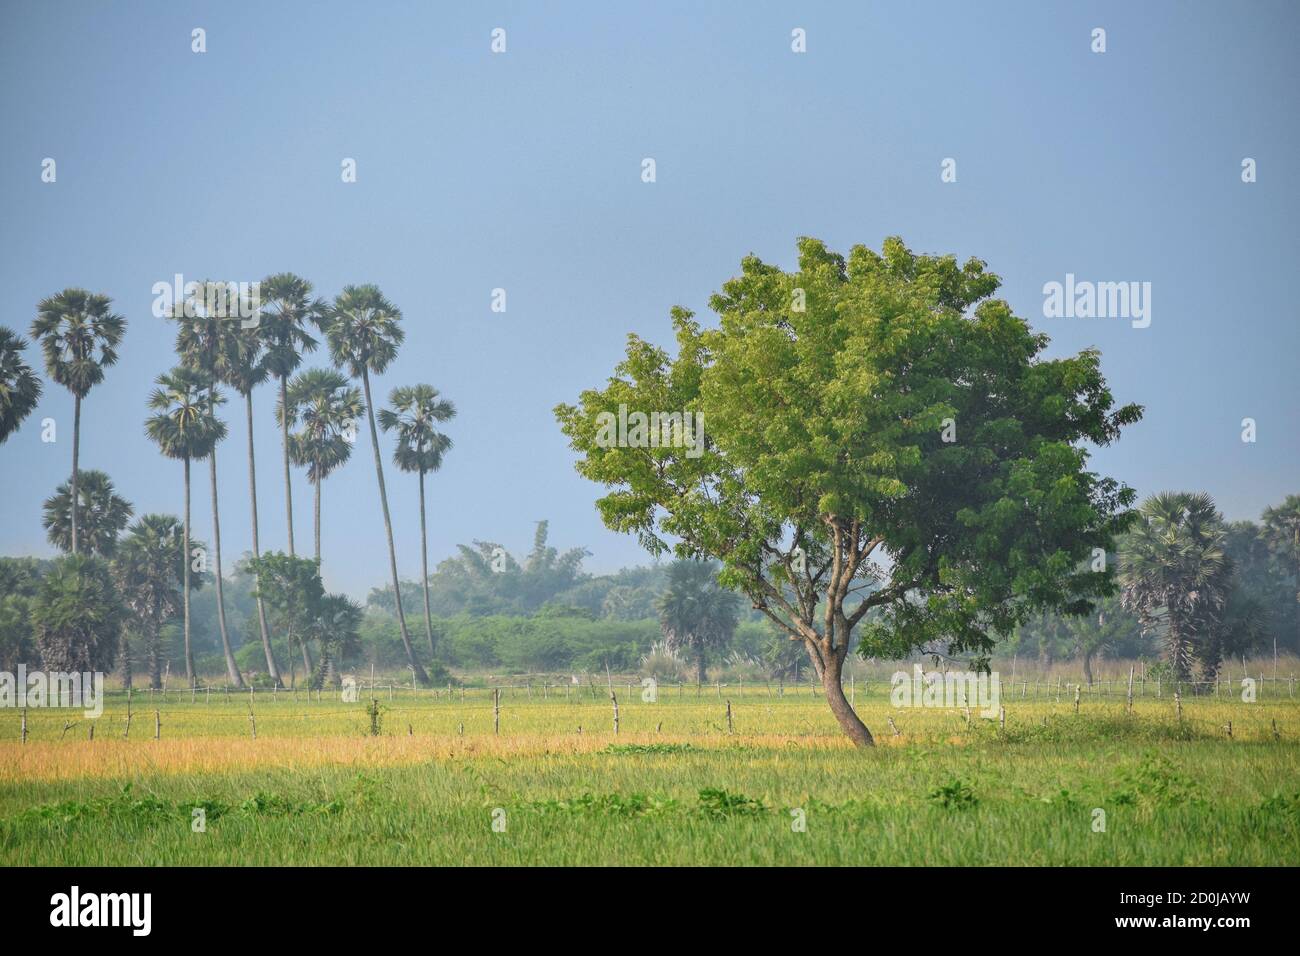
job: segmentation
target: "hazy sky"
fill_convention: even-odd
[[[579,478],[550,409],[607,378],[630,330],[671,345],[668,309],[678,303],[705,313],[707,300],[749,252],[789,268],[797,235],[815,235],[840,251],[899,233],[915,250],[985,258],[1015,310],[1053,337],[1052,353],[1097,346],[1117,399],[1145,404],[1147,417],[1093,462],[1145,494],[1168,488],[1209,490],[1230,518],[1247,518],[1300,488],[1300,314],[1294,294],[1300,215],[1296,3],[1117,3],[1084,10],[1053,3],[519,3],[119,3],[4,3],[0,27],[0,322],[26,332],[41,297],[73,285],[107,293],[130,323],[119,362],[83,404],[82,467],[105,469],[138,512],[181,510],[181,466],[158,455],[142,430],[152,378],[173,364],[173,327],[151,315],[152,285],[174,276],[246,281],[294,270],[331,298],[347,283],[375,282],[405,312],[406,347],[375,389],[428,381],[458,404],[452,453],[429,485],[431,563],[477,537],[526,551],[536,519],[550,519],[554,545],[590,547],[594,571],[645,561],[635,541],[603,530],[592,504],[601,490]],[[39,505],[70,472],[72,402],[66,390],[49,383],[40,407],[0,450],[0,554],[47,554]],[[324,570],[327,586],[361,596],[388,577],[368,436],[351,462],[325,485]],[[1151,282],[1151,326],[1136,330],[1127,319],[1043,318],[1043,285],[1070,272],[1082,280]],[[226,561],[250,546],[243,422],[236,403],[219,460]],[[284,548],[284,501],[271,388],[256,393],[262,548]],[[403,575],[419,576],[415,479],[385,464]],[[296,474],[297,546],[310,552],[311,488]],[[194,533],[210,535],[206,468],[195,469]],[[40,420],[58,421],[58,443],[42,444]],[[489,310],[492,288],[507,289],[507,312]],[[1242,158],[1257,160],[1258,182],[1241,182]],[[506,29],[507,53],[489,51],[493,28]],[[358,182],[340,182],[344,157],[357,160]],[[642,158],[656,159],[657,183],[641,182]],[[1241,441],[1242,418],[1257,419],[1258,441]],[[807,53],[791,52],[792,29],[806,29]],[[957,182],[941,183],[941,161],[956,159]],[[193,28],[206,29],[207,53],[191,52]],[[1093,27],[1106,29],[1106,53],[1091,52]],[[57,182],[41,183],[44,158],[57,160]]]

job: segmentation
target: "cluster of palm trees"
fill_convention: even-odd
[[[1227,546],[1230,528],[1207,493],[1163,492],[1146,499],[1138,510],[1133,528],[1120,542],[1118,578],[1123,608],[1136,614],[1144,632],[1157,635],[1164,642],[1163,655],[1175,680],[1187,680],[1196,675],[1213,680],[1225,658],[1255,646],[1269,627],[1268,614],[1258,600],[1244,590]],[[1265,509],[1259,532],[1264,545],[1293,569],[1300,590],[1300,496],[1291,495],[1280,505]]]
[[[305,467],[314,491],[314,558],[319,574],[322,482],[350,459],[361,413],[367,414],[400,628],[410,667],[419,682],[428,679],[412,645],[399,590],[395,548],[378,431],[392,432],[397,442],[393,457],[398,469],[418,475],[426,628],[431,650],[434,641],[428,594],[425,476],[439,469],[452,442],[438,427],[455,416],[455,407],[428,384],[398,387],[376,420],[371,379],[388,369],[404,340],[401,311],[374,285],[347,286],[331,303],[314,296],[311,282],[284,272],[261,281],[257,302],[233,301],[243,293],[234,284],[202,282],[173,307],[178,365],[156,378],[144,431],[164,456],[182,463],[184,513],[180,519],[145,514],[118,545],[132,509],[103,472],[80,470],[79,447],[82,400],[116,360],[126,324],[106,296],[72,288],[41,301],[30,335],[41,345],[47,375],[74,394],[72,475],[45,504],[45,525],[50,541],[72,556],[119,557],[117,579],[126,604],[149,649],[151,680],[158,680],[159,633],[164,622],[181,616],[187,681],[197,682],[191,638],[190,591],[202,583],[209,554],[191,535],[192,463],[207,461],[211,491],[212,529],[211,572],[215,583],[218,626],[229,682],[244,686],[226,624],[217,475],[217,448],[230,431],[218,414],[228,388],[243,398],[246,420],[252,567],[261,556],[254,437],[254,395],[258,386],[272,379],[279,390],[275,411],[281,434],[288,555],[296,557],[291,466]],[[26,343],[18,333],[0,326],[0,444],[14,433],[39,402],[43,384],[22,356]],[[259,632],[271,681],[282,685],[281,670],[274,656],[265,602],[256,590]],[[319,345],[314,332],[325,337],[333,367],[299,370],[306,355]],[[229,318],[256,314],[256,323]]]

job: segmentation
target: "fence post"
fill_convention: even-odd
[[[494,734],[499,734],[499,723],[500,709],[499,705],[500,697],[500,691],[499,687],[494,687]]]
[[[1005,707],[999,706],[999,725],[1001,731],[1005,731],[1005,724],[1006,722]]]
[[[1079,711],[1081,690],[1081,685],[1077,684],[1075,686],[1074,713],[1077,715]]]
[[[132,716],[131,705],[131,700],[132,696],[130,687],[128,688],[127,697],[127,709],[124,733],[124,739],[129,739],[129,733]],[[152,687],[151,689],[151,699],[152,697]]]
[[[25,744],[27,737],[27,709],[25,705],[22,710],[21,721],[21,743]]]
[[[94,737],[95,724],[92,720],[88,725],[88,740],[93,741]]]
[[[726,711],[727,729],[728,735],[733,734],[733,726],[731,702],[728,698],[726,705]]]
[[[1133,690],[1134,668],[1131,664],[1128,683],[1127,700],[1127,709],[1129,714],[1132,715],[1133,705]]]
[[[610,696],[613,712],[613,727],[615,736],[619,733],[619,712],[617,699],[615,693],[610,689]]]
[[[1175,690],[1175,696],[1174,694],[1177,719],[1180,723],[1182,718],[1181,697],[1179,691]]]
[[[155,740],[160,739],[160,714],[158,710],[155,710]]]

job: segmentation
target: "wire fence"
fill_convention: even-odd
[[[721,730],[725,705],[725,732],[734,733],[733,707],[764,700],[769,705],[819,699],[826,693],[820,684],[776,681],[692,683],[620,680],[610,678],[601,684],[508,682],[479,687],[420,688],[389,682],[361,681],[343,688],[235,689],[226,685],[105,692],[99,702],[103,710],[95,717],[75,708],[13,707],[13,719],[0,719],[0,740],[28,741],[40,724],[40,739],[78,739],[82,737],[162,738],[165,729],[181,722],[183,738],[249,736],[256,740],[260,721],[264,732],[309,731],[322,719],[352,718],[359,733],[415,733],[459,733],[501,733],[502,706],[510,717],[535,705],[565,702],[584,713],[594,704],[606,715],[611,707],[614,733],[620,732],[620,705],[697,705],[712,697],[718,712],[703,723]],[[994,701],[1002,727],[1017,702],[1046,702],[1074,709],[1114,700],[1132,712],[1135,702],[1164,701],[1174,708],[1178,720],[1198,702],[1251,704],[1295,700],[1296,676],[1275,677],[1262,675],[1247,678],[1173,682],[1130,675],[1129,679],[1080,682],[1033,680],[999,681]],[[889,700],[899,681],[850,677],[843,687],[850,704]],[[942,708],[964,714],[969,726],[971,709],[980,709],[988,700],[966,700],[964,686],[955,706]],[[588,731],[609,730],[599,715]],[[689,732],[700,733],[698,718],[691,723]],[[1271,736],[1280,735],[1274,718]],[[1226,735],[1234,735],[1230,720]]]

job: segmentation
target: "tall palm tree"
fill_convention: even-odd
[[[222,381],[236,390],[245,400],[249,486],[249,498],[251,511],[252,553],[254,560],[260,558],[259,525],[254,430],[253,392],[269,375],[262,336],[241,328],[240,334],[229,337],[222,372]],[[256,599],[259,626],[268,675],[276,686],[283,686],[279,669],[272,650],[268,620],[264,600],[258,595]]]
[[[438,390],[427,384],[394,388],[389,399],[392,409],[380,409],[379,425],[385,432],[396,430],[397,446],[394,452],[394,461],[401,471],[418,473],[419,493],[423,594],[426,632],[431,654],[435,651],[435,639],[431,620],[427,550],[425,491],[425,473],[439,471],[445,454],[452,447],[452,440],[435,427],[453,418],[456,413],[454,403],[440,397]]]
[[[22,336],[7,327],[0,326],[0,444],[4,443],[36,406],[42,393],[42,383],[21,355],[27,344]]]
[[[1300,647],[1300,495],[1288,495],[1280,506],[1266,508],[1262,515],[1264,537],[1272,551],[1284,560],[1289,559],[1295,580],[1297,647]],[[1276,661],[1276,638],[1274,644],[1274,656]]]
[[[427,674],[415,656],[404,614],[397,571],[393,533],[387,498],[370,384],[370,374],[381,374],[393,361],[404,338],[400,310],[385,298],[376,285],[345,286],[321,322],[328,341],[332,359],[337,368],[348,370],[351,377],[361,377],[388,546],[391,578],[400,629],[409,664],[417,681],[427,684]]]
[[[79,538],[83,552],[100,557],[112,556],[119,535],[129,522],[133,509],[131,503],[116,493],[113,483],[107,474],[98,470],[90,469],[81,473],[78,489]],[[59,484],[54,495],[45,500],[43,507],[43,525],[50,543],[66,552],[71,552],[72,520],[72,506],[71,481]]]
[[[306,330],[309,323],[318,324],[326,306],[322,299],[312,299],[312,286],[309,281],[290,273],[280,273],[264,279],[260,284],[261,309],[258,329],[266,347],[266,362],[269,372],[279,379],[281,407],[287,404],[287,380],[300,365],[303,353],[313,351],[318,343]],[[295,555],[288,421],[282,421],[281,425],[288,542],[288,554]]]
[[[689,652],[695,657],[697,668],[697,685],[705,683],[707,657],[724,648],[730,642],[738,623],[738,601],[735,594],[723,588],[718,582],[716,565],[708,561],[678,560],[668,567],[668,587],[660,598],[658,610],[661,627],[670,650]]]
[[[1164,635],[1165,655],[1176,680],[1187,680],[1203,651],[1212,651],[1231,589],[1233,570],[1225,549],[1226,530],[1212,498],[1208,494],[1163,492],[1146,499],[1138,510],[1138,521],[1121,543],[1118,563],[1122,607],[1137,614],[1144,632]]]
[[[161,687],[162,662],[161,631],[163,625],[181,611],[181,587],[187,563],[182,522],[172,515],[147,514],[140,517],[127,532],[114,555],[112,562],[115,579],[144,642],[152,688]],[[124,639],[121,649],[124,685],[130,688],[132,680],[131,658]]]
[[[287,390],[287,405],[277,407],[277,416],[291,425],[301,425],[300,429],[290,435],[290,450],[293,463],[308,470],[308,477],[314,488],[314,545],[317,564],[321,562],[321,482],[349,460],[355,437],[356,425],[363,411],[362,393],[335,369],[310,369],[294,377]]]
[[[146,433],[166,457],[182,461],[184,466],[183,563],[182,595],[184,648],[187,681],[191,687],[195,685],[196,676],[191,643],[190,581],[191,575],[191,460],[207,458],[216,442],[225,437],[225,424],[208,413],[208,383],[203,375],[183,366],[159,376],[148,406],[156,411],[146,420]]]
[[[183,366],[202,375],[205,381],[207,413],[215,418],[217,406],[226,402],[217,385],[225,370],[232,347],[231,338],[247,333],[232,316],[237,316],[239,303],[232,300],[232,290],[223,282],[202,282],[194,294],[175,306],[172,317],[179,325],[175,348]],[[218,624],[229,682],[242,689],[244,682],[235,659],[229,636],[225,614],[217,469],[217,441],[208,455],[213,533],[214,575]],[[221,437],[225,438],[225,426],[222,422]]]
[[[38,314],[31,327],[31,337],[41,343],[47,372],[54,381],[70,390],[74,398],[74,414],[71,489],[72,501],[71,524],[71,554],[79,551],[78,514],[79,444],[82,401],[92,387],[103,380],[105,369],[116,362],[118,345],[125,331],[126,321],[110,310],[111,298],[78,288],[70,288],[42,300],[38,305]]]

